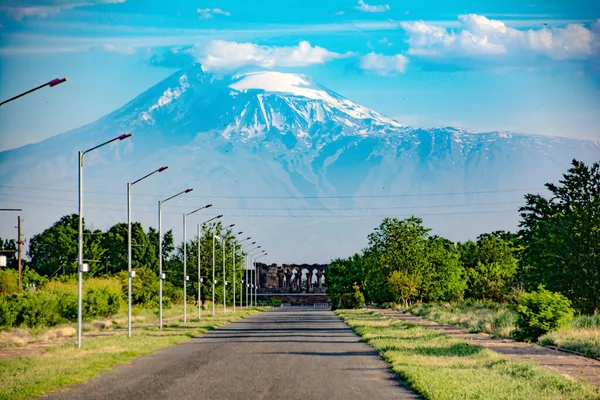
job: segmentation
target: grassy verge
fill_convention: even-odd
[[[366,310],[340,310],[336,311],[363,339],[377,350],[382,357],[390,363],[393,371],[399,374],[412,388],[426,399],[434,400],[443,399],[525,399],[529,400],[576,399],[600,399],[600,390],[584,383],[573,381],[567,378],[534,365],[511,361],[497,353],[422,327],[416,326]]]
[[[478,303],[470,305],[462,303],[457,303],[453,304],[419,304],[411,306],[406,310],[414,315],[419,316],[442,323],[460,326],[467,328],[473,333],[480,332],[489,334],[499,337],[509,337],[515,327],[516,319],[516,313],[505,305],[492,303]]]
[[[430,304],[420,304],[411,306],[406,310],[414,315],[423,317],[437,322],[465,327],[471,332],[482,332],[498,337],[510,337],[515,328],[516,318],[516,313],[506,305],[490,303],[479,303],[468,305],[463,303],[434,305]],[[570,326],[565,327],[555,332],[551,332],[539,338],[539,345],[550,345],[578,352],[591,357],[600,358],[600,314],[596,315],[586,315],[575,317]]]
[[[590,329],[567,327],[559,330],[555,332],[551,332],[539,338],[539,343],[543,345],[550,345],[573,351],[595,358],[600,359],[600,329]]]
[[[235,320],[254,314],[265,308],[254,308],[236,312],[220,313],[212,317],[210,313],[204,313],[201,320],[191,320],[185,324],[181,322],[166,324],[161,331],[156,326],[140,327],[134,331],[134,337],[130,339],[124,335],[118,335],[98,337],[84,337],[83,348],[79,351],[73,344],[57,346],[40,355],[0,360],[0,399],[24,399],[39,396],[46,392],[54,390],[62,386],[82,383],[102,372],[110,369],[117,364],[123,364],[140,355],[149,354],[162,347],[179,343]]]

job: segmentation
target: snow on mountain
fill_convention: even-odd
[[[3,204],[24,207],[31,234],[42,230],[66,212],[76,212],[77,152],[124,132],[131,132],[134,137],[85,156],[86,220],[102,228],[124,218],[125,182],[140,177],[159,166],[169,164],[169,170],[136,186],[134,216],[146,225],[156,226],[155,201],[188,186],[196,188],[193,194],[174,201],[169,212],[182,213],[210,201],[218,212],[263,242],[276,262],[321,262],[356,251],[366,244],[366,235],[385,216],[421,215],[436,232],[459,241],[493,229],[515,229],[518,219],[518,207],[526,191],[539,191],[545,182],[558,181],[573,157],[589,162],[600,160],[600,142],[502,132],[477,133],[454,127],[414,129],[342,97],[302,75],[268,71],[222,76],[212,75],[196,64],[170,76],[120,108],[93,123],[36,144],[0,153],[0,198]],[[180,232],[180,218],[165,219],[165,228]],[[0,236],[9,236],[8,228],[0,226]],[[18,190],[7,187],[35,188]]]

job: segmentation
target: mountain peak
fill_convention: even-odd
[[[260,71],[256,72],[234,75],[232,78],[232,82],[229,87],[239,91],[243,91],[257,89],[267,92],[282,93],[305,97],[312,99],[322,99],[329,97],[327,91],[315,84],[311,79],[304,75],[271,71]]]

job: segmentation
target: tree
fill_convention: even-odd
[[[476,242],[468,241],[463,244],[459,244],[461,256],[461,261],[466,270],[466,275],[468,278],[468,283],[466,291],[466,295],[471,298],[479,300],[484,300],[503,301],[507,293],[507,290],[516,273],[518,261],[513,254],[514,250],[509,243],[499,239],[492,235],[481,235]]]
[[[356,254],[351,257],[346,259],[335,259],[329,265],[327,271],[327,293],[330,299],[334,309],[342,307],[342,300],[345,295],[351,295],[354,291],[353,286],[356,285],[359,291],[363,291],[365,276],[365,255]]]
[[[61,271],[63,275],[77,272],[78,252],[78,241],[79,219],[77,214],[62,216],[56,223],[41,233],[34,236],[30,241],[30,245],[28,253],[34,270],[43,275],[52,275]],[[85,221],[83,221],[83,235],[84,243],[83,252],[84,260],[99,260],[102,255],[102,249],[99,245],[100,231],[92,232],[85,228]]]
[[[455,244],[447,239],[435,236],[428,239],[427,245],[428,265],[423,274],[423,281],[421,294],[424,299],[428,301],[450,301],[457,300],[462,298],[467,285],[467,279],[464,268],[460,260],[460,254]]]
[[[600,310],[600,163],[595,163],[588,167],[582,162],[573,159],[571,167],[557,185],[547,182],[546,187],[550,193],[550,197],[546,198],[539,194],[529,194],[525,195],[526,205],[521,208],[520,234],[527,246],[523,253],[523,261],[527,266],[527,282],[530,289],[541,283],[551,291],[562,293],[571,300],[575,308],[580,311],[592,313]]]
[[[116,273],[120,271],[128,269],[128,260],[127,245],[128,227],[126,223],[118,223],[110,228],[105,234],[101,244],[105,250],[102,263],[106,273]],[[152,244],[139,221],[132,223],[132,269],[138,269],[144,267],[157,272],[158,259],[157,258],[157,251]]]
[[[170,230],[163,234],[162,247],[163,261],[171,256],[175,248],[174,245],[173,231]],[[158,273],[158,254],[159,246],[158,235],[158,231],[151,227],[150,227],[147,235],[149,239],[150,243],[153,247],[156,253],[157,260],[156,267],[154,272]]]
[[[397,270],[392,272],[388,278],[387,283],[390,291],[394,297],[393,299],[395,303],[401,302],[406,307],[408,307],[413,299],[418,295],[420,287],[422,283],[422,277],[418,274],[413,272],[399,271]]]
[[[369,246],[365,252],[373,262],[370,266],[366,275],[365,289],[368,298],[377,303],[387,302],[393,300],[394,294],[389,290],[388,279],[393,271],[401,271],[418,275],[422,277],[427,269],[427,240],[430,230],[424,227],[420,218],[413,217],[402,220],[394,218],[385,218],[376,230],[369,235]]]

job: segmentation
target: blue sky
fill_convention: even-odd
[[[543,0],[516,1],[387,1],[383,0],[287,1],[245,0],[241,1],[61,0],[3,0],[0,5],[0,100],[57,77],[68,77],[68,83],[42,90],[0,108],[0,151],[35,142],[94,121],[115,109],[180,68],[198,61],[214,72],[230,72],[240,68],[271,69],[306,73],[319,83],[359,103],[414,126],[460,126],[478,131],[503,130],[600,140],[600,2]]]

